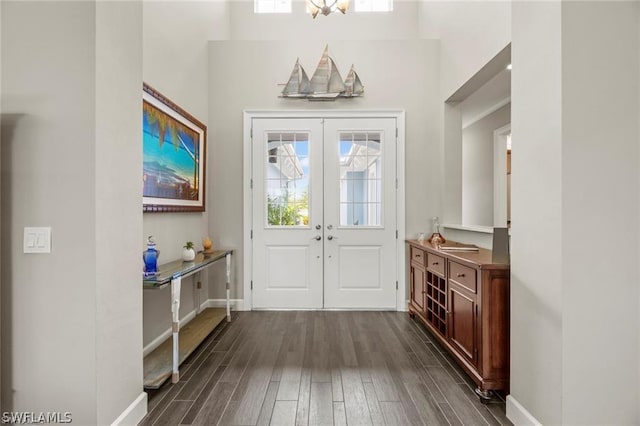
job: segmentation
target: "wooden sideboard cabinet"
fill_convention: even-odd
[[[490,250],[480,249],[476,252],[470,251],[442,251],[425,242],[408,239],[410,293],[409,314],[418,318],[447,349],[478,386],[476,392],[483,399],[491,398],[491,391],[509,391],[509,342],[510,298],[509,265],[493,263]]]

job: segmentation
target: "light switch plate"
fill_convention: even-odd
[[[51,253],[51,227],[25,227],[24,229],[23,252],[26,253]]]

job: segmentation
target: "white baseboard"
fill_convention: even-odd
[[[230,299],[230,303],[232,310],[237,311],[249,311],[252,309],[247,306],[245,306],[244,299]],[[202,304],[202,308],[209,307],[207,308],[222,307],[226,307],[226,299],[209,299]],[[397,311],[402,312],[407,312],[408,308],[409,300],[406,300],[403,306],[397,307]],[[292,310],[297,310],[296,308]],[[367,308],[363,310],[368,310]]]
[[[542,424],[525,408],[514,398],[509,394],[506,399],[506,415],[509,420],[515,425],[520,426],[542,426]]]
[[[230,299],[231,309],[237,311],[245,311],[244,304],[244,299]],[[226,307],[226,299],[209,299],[205,302],[207,305],[207,307]]]
[[[111,426],[127,426],[131,425],[134,426],[138,424],[144,417],[147,413],[148,404],[147,396],[147,392],[142,392],[112,424]]]

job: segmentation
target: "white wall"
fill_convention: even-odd
[[[96,422],[95,295],[96,247],[95,210],[94,195],[95,135],[95,6],[91,3],[70,3],[2,2],[2,114],[19,114],[13,136],[3,137],[2,174],[3,243],[2,271],[4,328],[3,361],[4,408],[16,410],[73,411],[75,422],[88,424]],[[22,234],[24,226],[52,226],[52,254],[22,254]]]
[[[305,11],[306,6],[304,1],[293,0],[292,14],[254,14],[253,9],[253,1],[241,0],[234,0],[229,3],[230,13],[230,27],[229,38],[233,40],[295,40],[300,39],[322,41],[331,45],[338,41],[345,40],[384,40],[415,39],[419,37],[419,30],[417,17],[420,2],[412,1],[395,1],[393,13],[354,12],[353,7],[344,15],[337,13],[326,16],[319,15],[314,19]]]
[[[140,265],[139,236],[142,231],[142,215],[140,207],[141,187],[130,183],[140,181],[142,173],[142,157],[139,145],[131,142],[142,140],[139,90],[142,78],[142,1],[128,1],[124,2],[96,2],[96,8],[95,151],[96,290],[95,300],[97,384],[96,388],[97,408],[97,424],[110,424],[142,393],[142,295]]]
[[[406,110],[406,163],[407,189],[406,227],[408,235],[415,235],[429,226],[429,220],[439,209],[439,201],[431,194],[438,194],[441,182],[437,178],[439,172],[437,98],[429,95],[438,91],[437,54],[437,42],[416,40],[343,41],[329,44],[329,51],[343,75],[353,62],[365,86],[365,94],[362,98],[329,102],[315,102],[277,98],[281,87],[276,84],[286,82],[297,57],[308,72],[313,72],[325,45],[323,40],[306,41],[303,35],[297,34],[295,39],[284,41],[223,41],[210,43],[210,94],[211,98],[210,115],[212,146],[210,185],[215,203],[211,212],[210,228],[220,230],[220,243],[241,249],[243,241],[242,213],[243,209],[242,140],[242,113],[244,109],[363,109],[402,108]],[[243,255],[240,249],[236,261],[233,297],[242,297],[242,271],[238,266],[242,263]]]
[[[142,392],[142,369],[140,281],[138,262],[131,257],[142,229],[138,189],[130,184],[130,177],[141,173],[139,150],[129,141],[139,139],[139,96],[130,90],[140,85],[141,65],[139,61],[141,41],[140,3],[129,2],[115,6],[85,2],[2,2],[2,218],[3,408],[18,411],[71,411],[74,424],[111,423]],[[38,255],[21,253],[23,226],[52,226],[52,253]],[[125,214],[126,224],[116,220]]]
[[[562,2],[562,215],[563,307],[562,311],[563,337],[563,418],[563,424],[638,424],[640,420],[638,409],[639,396],[637,387],[640,377],[637,367],[638,351],[638,292],[640,276],[634,266],[638,258],[638,242],[628,235],[637,235],[639,222],[638,200],[640,193],[638,182],[638,62],[640,51],[637,37],[639,4],[635,2]],[[598,241],[602,231],[606,232],[607,240],[620,242],[614,250],[593,250],[592,242]],[[585,374],[589,377],[590,386],[617,391],[595,396],[584,384]],[[616,303],[607,303],[610,295]]]
[[[462,178],[463,171],[462,166],[462,115],[460,109],[455,105],[447,103],[443,103],[443,120],[442,153],[441,162],[443,163],[441,179],[443,183],[441,191],[443,201],[440,216],[443,223],[450,224],[462,224],[462,193],[463,189]],[[460,241],[471,242],[463,239]]]
[[[638,241],[628,235],[638,235],[638,5],[634,2],[585,2],[531,3],[515,2],[513,6],[513,43],[512,130],[517,143],[513,146],[512,246],[511,396],[542,424],[637,424],[640,420],[638,410],[638,267]],[[599,241],[604,232],[607,240],[619,242],[615,250],[601,247]],[[615,392],[592,392],[593,389],[615,389]]]
[[[494,199],[494,131],[510,123],[510,103],[463,129],[462,134],[462,225],[477,225],[493,227],[494,223],[493,207]]]
[[[419,2],[396,2],[393,14],[359,13],[349,11],[347,15],[318,16],[315,20],[305,13],[304,2],[294,1],[292,13],[283,15],[257,15],[253,13],[253,3],[248,1],[229,2],[229,38],[236,41],[210,43],[210,121],[212,147],[209,166],[212,171],[208,180],[212,205],[209,224],[215,244],[237,248],[234,258],[232,298],[242,298],[243,227],[242,220],[242,110],[253,108],[292,109],[317,108],[407,108],[407,176],[421,176],[407,182],[407,235],[414,235],[429,228],[429,219],[440,211],[439,190],[441,179],[438,114],[434,98],[430,94],[438,92],[437,42],[426,43],[424,48],[417,48]],[[325,103],[294,102],[278,99],[279,90],[277,84],[286,82],[297,56],[309,73],[316,66],[325,43],[344,75],[353,62],[366,87],[365,98],[345,102]],[[212,286],[210,290],[213,298],[222,298],[222,287]],[[388,40],[398,40],[394,50]],[[412,57],[407,53],[414,51],[418,56]]]
[[[448,98],[507,45],[511,40],[511,1],[424,1],[418,4],[419,37],[439,40],[440,48],[439,58],[440,78],[439,90],[436,94],[441,102],[438,119],[442,123],[441,144],[440,153],[442,166],[437,180],[442,182],[439,195],[429,194],[442,200],[440,213],[441,223],[462,224],[462,141],[462,117],[455,104],[445,104],[444,101]],[[478,243],[483,246],[490,245],[490,240],[484,236],[459,230],[453,232],[445,229],[445,238],[450,231],[451,237],[463,242]]]
[[[519,142],[512,147],[512,177],[511,282],[511,395],[543,424],[562,424],[562,312],[564,300],[562,290],[562,193],[561,50],[561,7],[559,2],[513,2],[512,81],[512,136]]]
[[[159,262],[164,263],[180,258],[186,241],[192,241],[200,250],[203,237],[210,235],[216,241],[216,230],[209,227],[208,219],[214,200],[209,182],[213,172],[211,166],[212,127],[208,122],[209,116],[208,72],[209,66],[207,44],[209,39],[224,39],[228,37],[228,4],[222,1],[150,1],[143,4],[143,80],[208,126],[208,148],[206,200],[207,206],[205,213],[144,213],[144,229],[139,239],[140,254],[146,247],[146,237],[154,234],[160,254]],[[169,290],[146,290],[144,294],[144,344],[146,345],[171,326]],[[197,297],[203,303],[208,297],[207,277],[211,276],[216,283],[224,281],[224,276],[212,268],[203,274],[203,288],[199,292],[192,283],[194,278],[188,278],[183,285],[181,308],[181,318],[194,309]]]
[[[419,3],[419,34],[421,38],[440,39],[441,99],[446,99],[452,94],[511,41],[511,1],[450,1],[442,0],[440,1],[424,1]]]
[[[346,15],[320,16],[314,20],[304,13],[304,2],[294,2],[292,15],[255,15],[250,1],[234,1],[229,4],[230,23],[229,35],[232,40],[261,40],[290,41],[291,48],[267,51],[269,64],[248,55],[258,48],[247,47],[218,58],[211,52],[212,85],[211,89],[211,108],[220,108],[220,115],[212,110],[210,122],[213,127],[216,120],[226,123],[215,135],[219,141],[210,163],[216,174],[209,179],[212,196],[219,202],[211,214],[210,229],[225,229],[217,242],[239,248],[242,242],[242,222],[237,213],[242,208],[241,189],[241,148],[234,141],[240,140],[240,111],[244,108],[292,108],[309,108],[298,103],[284,104],[276,99],[277,93],[275,83],[284,83],[297,56],[308,70],[316,66],[323,44],[328,43],[330,51],[334,56],[346,41],[366,40],[371,43],[371,53],[363,48],[337,64],[345,68],[353,61],[367,88],[367,94],[360,103],[350,102],[347,107],[407,107],[407,126],[416,126],[409,129],[407,140],[407,237],[414,236],[419,232],[430,232],[430,218],[443,212],[442,198],[457,188],[457,196],[445,201],[456,206],[459,213],[461,202],[461,174],[458,182],[444,182],[443,167],[444,151],[451,148],[441,143],[445,104],[431,104],[436,100],[442,101],[510,42],[510,2],[395,2],[393,14],[357,13],[351,11]],[[413,40],[417,38],[435,38],[433,47],[438,50],[435,57],[430,56],[423,73],[427,76],[410,80],[406,72],[413,72],[410,59],[396,54],[374,53],[379,64],[393,64],[384,83],[384,102],[371,101],[371,80],[381,73],[377,70],[362,72],[360,56],[372,55],[381,43],[373,40]],[[409,80],[415,87],[409,90],[419,93],[428,104],[426,111],[415,110],[413,104],[405,101],[406,94],[392,88]],[[234,62],[233,80],[220,80],[219,67],[230,68],[228,61]],[[242,283],[242,271],[235,266],[235,283]],[[224,103],[217,105],[215,99],[221,98],[221,93],[227,93]],[[244,259],[240,250],[236,259],[236,266]],[[213,289],[212,297],[220,297],[221,293]],[[303,39],[307,46],[295,47]],[[235,107],[237,116],[229,116]],[[232,297],[242,297],[234,291]],[[436,85],[429,79],[436,78]]]

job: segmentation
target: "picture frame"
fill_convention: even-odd
[[[147,84],[143,82],[143,115],[142,119],[143,131],[143,212],[205,212],[206,162],[207,129],[205,125],[186,111]]]

